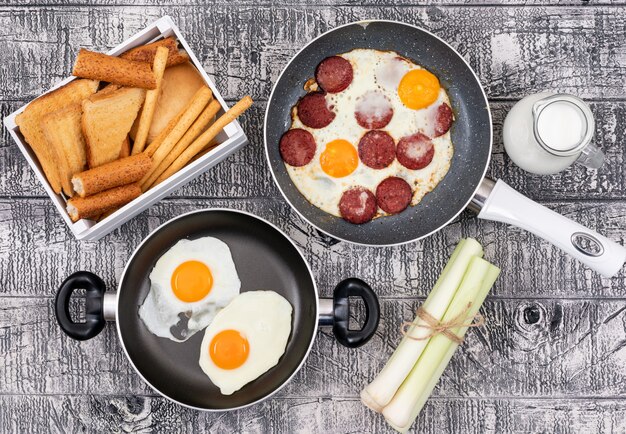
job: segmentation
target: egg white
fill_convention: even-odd
[[[205,328],[213,319],[218,311],[239,294],[241,284],[228,246],[222,241],[213,237],[204,237],[193,240],[181,239],[158,259],[150,275],[151,288],[139,310],[139,316],[150,332],[157,336],[180,342],[185,341],[197,332]],[[171,287],[171,275],[181,263],[192,260],[202,262],[209,268],[213,278],[213,284],[209,293],[201,300],[194,302],[185,302],[176,297]]]
[[[413,190],[412,205],[417,205],[428,192],[432,191],[448,172],[454,150],[449,131],[445,134],[432,140],[435,150],[432,162],[425,168],[418,170],[410,170],[401,165],[396,158],[388,167],[381,169],[372,169],[359,161],[356,171],[345,177],[335,178],[328,175],[321,168],[320,157],[327,143],[337,139],[348,140],[358,151],[358,144],[361,138],[368,130],[360,126],[355,119],[355,109],[360,97],[369,91],[375,90],[384,94],[391,103],[394,113],[388,125],[380,130],[386,131],[393,139],[396,145],[401,138],[420,132],[430,133],[433,127],[429,122],[431,113],[443,102],[451,105],[445,89],[441,87],[437,100],[428,107],[418,110],[411,110],[403,104],[398,95],[397,88],[400,81],[407,71],[423,68],[394,52],[369,49],[356,49],[339,55],[350,61],[353,68],[353,81],[344,91],[334,94],[328,93],[326,97],[329,104],[334,106],[335,117],[329,125],[320,129],[311,128],[304,125],[298,117],[297,106],[292,109],[292,128],[299,128],[309,131],[316,141],[316,152],[312,161],[305,166],[295,167],[285,164],[288,174],[300,192],[314,205],[328,213],[340,217],[339,202],[343,192],[352,187],[359,186],[367,188],[374,193],[379,183],[390,176],[397,176],[406,180]],[[379,208],[376,216],[381,216],[387,214]]]
[[[246,384],[254,380],[277,364],[284,352],[291,332],[292,306],[285,298],[273,291],[251,291],[242,293],[232,300],[230,304],[220,311],[206,330],[201,346],[199,364],[203,371],[220,390],[222,394],[229,395],[240,389]],[[215,364],[209,355],[209,347],[214,336],[220,332],[229,329],[236,330],[248,340],[249,346],[249,353],[247,359],[240,367],[233,369],[222,369]]]

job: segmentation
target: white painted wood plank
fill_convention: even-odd
[[[49,7],[30,10],[19,8],[0,8],[0,36],[5,42],[0,58],[0,94],[23,98],[33,98],[67,75],[80,47],[102,50],[116,45],[162,15],[169,14],[179,25],[193,49],[226,98],[236,99],[249,92],[254,98],[266,98],[281,69],[295,52],[314,37],[338,25],[370,17],[403,21],[425,27],[448,41],[461,52],[476,70],[491,98],[518,98],[532,92],[553,89],[594,98],[625,98],[626,86],[622,78],[626,72],[626,49],[615,41],[623,40],[626,34],[624,24],[626,7],[499,8],[491,7],[382,7],[250,6],[221,5],[207,7],[83,7]]]
[[[323,0],[319,1],[309,0],[262,0],[258,1],[250,0],[239,0],[236,5],[243,6],[275,6],[294,7],[306,5],[311,7],[348,6],[370,6],[375,7],[392,6],[397,8],[421,6],[436,7],[465,6],[515,7],[532,6],[550,7],[581,6],[589,7],[598,6],[615,6],[624,5],[624,0],[556,0],[552,1],[546,0],[425,0],[421,1],[375,0]],[[205,6],[212,7],[231,4],[226,0],[144,0],[138,1],[122,0],[46,0],[45,5],[50,6],[161,6],[165,7],[174,6]],[[36,6],[41,4],[40,0],[15,0],[12,6]]]
[[[488,325],[469,333],[466,342],[456,354],[434,394],[439,397],[496,397],[503,399],[522,396],[540,398],[551,398],[584,396],[590,399],[623,397],[626,393],[626,331],[622,325],[626,320],[626,308],[623,300],[536,300],[489,299],[482,310]],[[53,300],[49,297],[0,297],[0,346],[4,355],[0,371],[0,394],[154,394],[133,371],[126,359],[113,324],[109,324],[101,335],[89,341],[77,342],[64,335],[54,319]],[[336,342],[330,329],[320,330],[305,366],[277,396],[332,397],[356,398],[363,387],[376,376],[401,338],[399,329],[403,320],[412,320],[420,300],[408,295],[400,299],[381,299],[382,319],[376,335],[368,344],[356,349],[347,349]],[[360,322],[360,315],[355,315],[355,321]]]
[[[125,432],[148,433],[197,432],[221,434],[234,432],[292,434],[296,433],[329,432],[338,434],[359,433],[393,433],[380,415],[375,415],[355,400],[338,398],[307,399],[303,398],[272,400],[253,407],[230,413],[214,413],[198,412],[175,406],[163,398],[138,396],[60,396],[0,396],[0,422],[7,432],[54,433],[77,432]],[[460,432],[469,434],[551,432],[570,434],[601,432],[623,432],[626,428],[626,420],[623,416],[624,400],[604,400],[593,403],[582,400],[558,399],[552,400],[438,399],[429,401],[410,432],[428,434],[456,434]]]
[[[503,273],[492,293],[497,296],[538,298],[623,297],[626,292],[626,273],[622,271],[612,279],[602,278],[544,241],[517,228],[510,228],[503,224],[479,220],[468,212],[438,233],[421,241],[391,248],[363,247],[328,239],[298,217],[285,202],[270,199],[234,200],[177,199],[163,201],[147,210],[98,242],[79,242],[75,240],[48,199],[9,199],[0,199],[0,261],[7,265],[0,268],[0,289],[6,295],[51,295],[63,279],[72,272],[83,269],[99,272],[111,287],[120,275],[133,249],[158,225],[185,212],[212,207],[223,207],[246,210],[267,219],[278,226],[294,240],[310,263],[322,291],[327,294],[340,279],[353,276],[360,277],[372,284],[381,296],[426,296],[460,238],[469,236],[477,238],[485,247],[485,257],[503,268]],[[582,203],[547,203],[549,207],[622,243],[626,242],[626,204],[619,202],[586,202]]]

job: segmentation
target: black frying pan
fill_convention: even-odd
[[[56,315],[62,330],[72,338],[82,340],[93,338],[104,328],[105,320],[116,320],[119,337],[125,352],[135,370],[155,390],[173,401],[186,406],[203,410],[229,410],[249,405],[266,398],[281,388],[300,368],[308,355],[319,325],[332,326],[337,340],[345,346],[356,347],[368,341],[376,330],[379,318],[379,306],[376,296],[370,287],[361,280],[352,278],[343,281],[335,288],[334,299],[321,299],[319,305],[315,282],[307,263],[292,241],[277,228],[264,220],[243,212],[219,209],[189,213],[167,222],[145,239],[130,258],[120,279],[117,295],[105,292],[104,282],[94,274],[87,272],[78,272],[69,277],[60,287],[55,301]],[[149,290],[150,284],[148,276],[160,256],[182,238],[194,239],[204,236],[214,236],[225,242],[230,248],[241,283],[241,291],[271,289],[285,297],[293,306],[292,330],[285,353],[276,366],[232,395],[222,395],[198,365],[200,346],[204,334],[202,330],[180,344],[151,334],[138,316],[138,310]],[[69,310],[70,297],[75,289],[86,289],[86,322],[76,324],[71,318]],[[362,297],[367,317],[361,330],[349,330],[348,325],[350,315],[349,296]]]
[[[492,146],[491,117],[487,98],[477,77],[465,60],[450,45],[426,30],[407,24],[389,21],[363,21],[338,27],[320,36],[307,45],[287,64],[275,85],[269,100],[265,121],[265,143],[267,158],[274,178],[284,197],[301,216],[318,229],[335,238],[354,243],[378,246],[402,244],[423,238],[443,228],[468,206],[479,213],[479,217],[514,224],[541,236],[607,277],[620,270],[626,258],[626,249],[610,240],[535,203],[513,190],[501,181],[496,182],[484,178],[489,162]],[[316,66],[326,57],[350,51],[356,48],[366,48],[395,51],[434,73],[448,93],[455,118],[451,131],[454,153],[449,171],[439,185],[418,204],[396,215],[377,219],[362,225],[355,225],[328,214],[309,203],[291,181],[280,154],[278,144],[281,136],[291,125],[291,109],[305,93],[302,86],[314,73]]]
[[[265,126],[266,149],[271,169],[277,183],[287,200],[303,217],[321,230],[336,238],[356,243],[372,245],[393,245],[421,238],[439,229],[457,216],[467,205],[484,176],[491,154],[491,118],[487,99],[477,78],[462,57],[443,41],[427,31],[409,25],[385,21],[373,21],[365,25],[355,23],[337,28],[321,36],[302,49],[289,63],[276,83],[268,104]],[[279,152],[278,144],[281,136],[291,126],[290,110],[304,94],[303,83],[312,76],[316,67],[325,57],[349,51],[356,48],[370,48],[395,51],[418,63],[438,76],[442,85],[447,89],[456,118],[451,131],[455,151],[449,172],[435,190],[427,195],[420,204],[392,217],[377,219],[365,225],[355,225],[330,215],[309,203],[291,181]]]

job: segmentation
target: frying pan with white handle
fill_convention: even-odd
[[[321,231],[337,239],[359,244],[379,246],[403,244],[426,237],[446,226],[467,207],[477,212],[479,218],[503,222],[521,227],[547,240],[608,278],[618,272],[626,259],[626,249],[613,241],[538,204],[519,193],[500,180],[495,182],[485,177],[492,149],[491,115],[486,95],[476,75],[460,54],[444,41],[426,30],[405,23],[377,20],[352,23],[334,29],[318,37],[300,50],[284,69],[276,83],[269,99],[265,121],[265,140],[266,154],[273,177],[284,197],[303,218]],[[362,225],[354,225],[340,218],[328,214],[308,202],[291,181],[279,151],[279,140],[291,123],[291,109],[305,93],[303,85],[313,74],[320,61],[329,56],[350,51],[357,48],[365,48],[395,51],[434,73],[447,90],[455,116],[451,136],[455,148],[449,172],[434,190],[425,196],[421,203],[396,215],[377,219]]]

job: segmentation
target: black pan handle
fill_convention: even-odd
[[[320,325],[332,325],[334,335],[338,342],[347,347],[351,348],[355,348],[363,345],[371,339],[378,327],[380,315],[380,308],[377,296],[368,284],[357,278],[350,278],[344,280],[338,284],[334,290],[334,295],[332,300],[328,299],[320,299]],[[363,327],[359,330],[349,330],[350,311],[349,296],[359,297],[363,300],[365,307],[365,321]]]
[[[62,330],[70,337],[76,340],[88,340],[98,335],[103,329],[106,322],[103,311],[104,297],[106,287],[104,281],[99,277],[91,272],[79,271],[69,276],[62,284],[57,292],[55,302],[55,312],[57,320]],[[77,289],[83,289],[86,291],[85,314],[85,323],[78,323],[72,321],[69,310],[70,299],[73,293]]]

